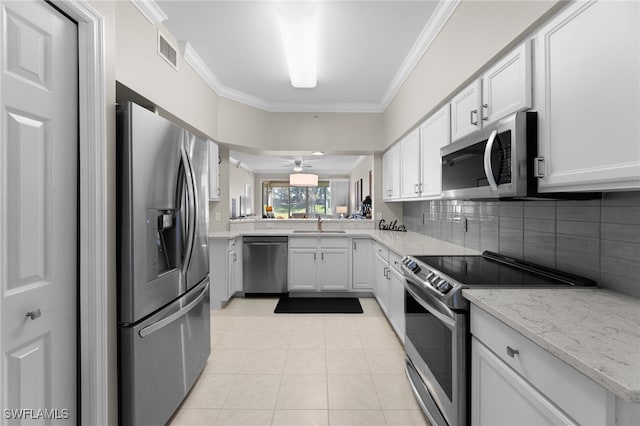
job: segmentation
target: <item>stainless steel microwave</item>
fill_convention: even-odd
[[[537,151],[537,112],[517,112],[482,130],[466,137],[441,149],[442,167],[442,199],[481,199],[537,196],[537,183],[533,175],[533,161]]]

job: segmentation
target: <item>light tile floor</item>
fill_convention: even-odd
[[[310,425],[374,426],[379,425],[428,425],[415,400],[404,372],[404,349],[374,298],[360,298],[364,314],[344,315],[272,314],[278,299],[254,299],[234,298],[223,310],[212,311],[211,324],[212,352],[207,366],[171,422],[170,426],[241,425],[305,426]]]

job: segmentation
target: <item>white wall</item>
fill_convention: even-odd
[[[231,162],[229,168],[229,194],[230,200],[235,198],[238,204],[240,200],[240,196],[245,196],[245,185],[252,185],[254,192],[254,197],[252,197],[253,209],[250,215],[260,214],[261,212],[260,206],[255,204],[255,174],[243,167],[236,164],[238,163]],[[241,215],[240,206],[241,205],[237,204],[237,215]]]
[[[352,171],[349,177],[350,198],[349,211],[352,214],[355,201],[355,192],[354,187],[356,182],[359,182],[361,178],[363,182],[361,200],[358,200],[359,203],[367,195],[369,195],[369,172],[373,172],[373,155],[362,156]],[[372,181],[371,195],[373,200],[374,193],[373,190],[373,179]]]
[[[384,113],[384,144],[387,148],[442,104],[448,98],[478,75],[480,70],[492,60],[510,48],[534,27],[560,6],[558,0],[540,0],[524,1],[462,1],[458,6],[396,95]]]
[[[130,1],[116,1],[116,79],[120,82],[176,117],[213,139],[217,139],[216,119],[218,98],[215,93],[178,54],[178,69],[172,68],[157,52],[157,39],[159,30],[179,50],[178,42],[163,25],[151,25]]]

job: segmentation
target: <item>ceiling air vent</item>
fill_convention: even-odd
[[[171,65],[177,70],[177,51],[169,42],[163,35],[158,32],[158,54],[162,57]]]

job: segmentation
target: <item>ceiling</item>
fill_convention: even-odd
[[[167,17],[164,24],[180,42],[188,42],[214,75],[224,95],[272,111],[341,111],[378,112],[382,111],[404,79],[414,44],[420,51],[418,40],[438,5],[436,0],[388,1],[342,0],[317,0],[318,21],[318,83],[314,89],[296,89],[291,86],[275,9],[276,1],[224,1],[158,0],[157,3]]]
[[[296,161],[301,161],[304,169],[304,173],[310,173],[317,174],[321,176],[334,176],[339,175],[348,176],[363,156],[357,155],[322,155],[324,156],[303,155],[292,153],[277,155],[261,155],[232,150],[229,155],[233,162],[243,165],[254,173],[266,175],[277,175],[293,173],[293,168]]]
[[[388,104],[422,54],[437,20],[438,0],[384,1],[346,0],[316,0],[319,21],[318,30],[318,83],[314,89],[296,89],[291,86],[275,9],[276,1],[155,0],[167,18],[163,23],[181,44],[185,53],[185,42],[207,69],[201,75],[209,76],[209,82],[219,95],[270,111],[357,112],[382,112]],[[278,156],[249,154],[235,151],[233,157],[257,173],[273,173],[287,171],[282,166],[311,153]],[[308,161],[314,173],[334,175],[349,173],[361,156],[335,156],[309,157]]]

